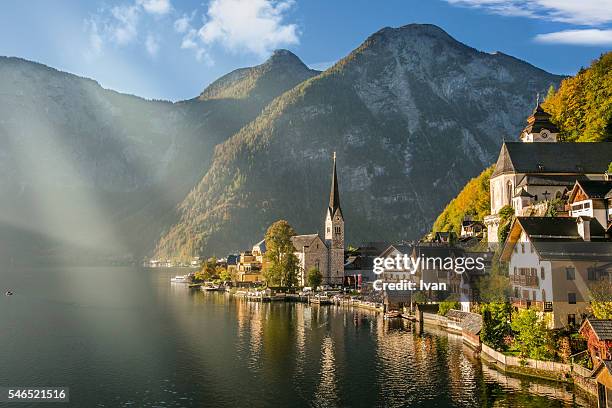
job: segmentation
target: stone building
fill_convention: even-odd
[[[306,285],[306,274],[313,267],[318,269],[323,275],[323,285],[342,286],[344,278],[344,247],[345,235],[344,220],[340,204],[340,199],[336,166],[336,155],[334,152],[333,161],[331,188],[329,202],[325,217],[325,229],[324,240],[317,234],[297,235],[291,238],[295,249],[295,254],[298,258],[300,267],[299,281],[301,285]]]

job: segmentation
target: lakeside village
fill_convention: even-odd
[[[286,221],[279,221],[270,226],[264,238],[247,251],[221,259],[195,260],[190,264],[199,271],[172,279],[206,291],[226,291],[247,301],[302,301],[321,304],[338,304],[381,311],[386,318],[408,318],[421,324],[433,324],[462,335],[465,343],[481,354],[484,360],[504,370],[561,381],[572,382],[596,397],[599,407],[612,407],[612,177],[612,142],[580,143],[558,142],[558,129],[550,120],[550,116],[539,104],[529,118],[518,142],[504,142],[490,179],[490,214],[482,220],[464,219],[459,233],[438,231],[417,242],[386,243],[370,242],[355,248],[345,248],[345,223],[340,204],[335,153],[333,162],[331,187],[323,238],[317,234],[297,235]],[[457,271],[440,263],[414,262],[420,258],[451,259],[484,266]],[[386,267],[375,272],[376,259],[412,259],[413,269]],[[380,281],[404,288],[406,282],[419,282],[415,290],[378,290]],[[151,260],[145,266],[177,266],[168,261]],[[423,281],[429,283],[428,290],[420,290]]]

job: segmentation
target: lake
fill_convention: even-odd
[[[34,404],[43,407],[238,407],[343,407],[352,406],[395,407],[561,407],[588,406],[588,400],[569,385],[504,375],[482,363],[462,342],[460,337],[426,327],[422,333],[408,321],[386,321],[374,312],[335,306],[322,306],[288,303],[249,303],[221,293],[203,293],[169,281],[171,276],[186,271],[114,267],[12,268],[0,271],[0,289],[11,288],[15,296],[0,296],[0,386],[23,387],[70,386],[70,404]],[[25,407],[28,403],[11,403],[4,406]]]

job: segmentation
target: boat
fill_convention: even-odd
[[[310,303],[318,304],[321,305],[325,305],[332,304],[332,302],[330,298],[326,296],[322,296],[316,295],[310,299]]]
[[[191,283],[192,281],[190,276],[188,275],[178,275],[172,278],[171,277],[171,282],[176,283]]]
[[[384,317],[385,319],[398,318],[402,317],[401,313],[399,311],[395,310],[391,310],[386,312],[385,311]]]

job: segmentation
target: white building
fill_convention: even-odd
[[[502,261],[508,262],[510,282],[512,286],[512,300],[515,305],[523,308],[534,307],[550,317],[550,328],[561,328],[566,326],[579,324],[586,315],[590,299],[590,286],[600,280],[612,278],[612,244],[610,237],[596,219],[588,217],[571,218],[567,217],[517,217],[512,226],[501,256]]]

